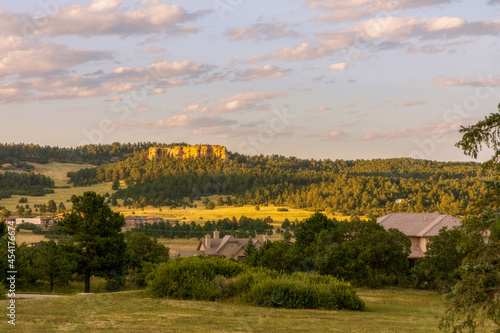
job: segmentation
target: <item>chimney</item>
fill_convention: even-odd
[[[216,239],[219,239],[219,236],[220,232],[216,230],[214,232],[214,237],[212,238]]]
[[[205,248],[211,248],[211,238],[209,234],[208,233],[205,237]]]
[[[263,237],[263,242],[266,243],[264,242],[268,241],[269,236],[264,234]]]

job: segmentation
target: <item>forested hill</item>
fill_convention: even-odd
[[[192,204],[194,199],[214,194],[234,196],[233,203],[237,205],[250,204],[260,205],[267,204],[288,205],[292,207],[339,212],[349,215],[379,216],[392,211],[413,212],[436,212],[460,215],[477,199],[483,187],[478,180],[480,165],[476,163],[440,162],[404,158],[348,161],[340,160],[308,160],[279,156],[250,156],[231,154],[227,162],[212,158],[184,159],[165,158],[152,161],[147,160],[147,151],[141,151],[124,161],[67,174],[75,186],[90,185],[105,181],[124,180],[128,187],[120,189],[113,195],[115,199],[124,199],[126,205],[142,206],[147,205],[168,205],[175,206]]]
[[[115,143],[106,145],[96,144],[80,146],[73,148],[42,146],[34,144],[0,144],[0,164],[9,163],[15,166],[23,167],[27,167],[26,162],[33,162],[45,164],[52,161],[66,163],[87,163],[95,165],[99,165],[111,162],[113,160],[123,160],[134,153],[159,145],[155,142],[142,142],[133,144],[129,143],[125,144]]]

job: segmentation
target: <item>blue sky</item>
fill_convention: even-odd
[[[439,160],[468,160],[454,144],[460,139],[458,128],[474,123],[495,111],[500,100],[499,44],[500,22],[500,1],[406,0],[384,1],[362,0],[274,0],[159,1],[96,0],[90,1],[42,0],[38,2],[0,1],[0,142],[31,142],[50,145],[71,146],[93,143],[152,141],[222,144],[232,151],[250,154],[278,154],[309,158],[352,159],[365,158],[409,157]]]

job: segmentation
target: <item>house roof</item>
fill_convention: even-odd
[[[164,219],[158,216],[152,215],[150,215],[145,218],[146,219],[159,219],[163,220]]]
[[[201,238],[197,250],[200,250],[202,247],[205,251],[206,255],[216,255],[228,244],[232,242],[238,243],[239,247],[235,250],[233,254],[238,253],[248,242],[249,238],[237,238],[231,235],[227,235],[222,238],[211,238],[210,243],[211,247],[207,248],[206,243],[206,238]],[[256,244],[261,243],[259,239],[253,239],[253,243]]]
[[[459,226],[461,221],[460,219],[449,215],[444,215],[437,213],[392,213],[379,218],[377,221],[379,223],[387,229],[393,228],[402,231],[406,236],[423,237],[431,237],[436,236],[441,228],[446,227],[450,228]]]

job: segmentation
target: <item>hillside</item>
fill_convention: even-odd
[[[113,201],[122,204],[122,209],[129,212],[147,207],[203,208],[209,199],[213,201],[222,196],[225,207],[260,206],[274,205],[309,211],[320,210],[333,214],[368,216],[380,216],[390,212],[437,212],[461,216],[481,194],[482,186],[478,180],[481,168],[479,163],[441,162],[403,158],[347,161],[341,160],[309,160],[280,156],[250,156],[227,152],[223,146],[173,144],[167,145],[137,143],[124,145],[90,146],[84,149],[93,152],[92,160],[105,161],[112,154],[122,151],[123,161],[119,158],[97,167],[86,164],[36,164],[31,161],[42,152],[53,152],[48,156],[62,156],[68,152],[66,148],[21,145],[0,147],[4,155],[15,156],[20,163],[30,163],[46,175],[57,180],[56,186],[67,186],[68,180],[74,187],[70,189],[56,189],[50,198],[56,201],[66,201],[74,194],[80,194],[91,189],[103,194],[109,192]],[[116,192],[111,189],[110,183],[119,180],[121,184]],[[1,201],[2,205],[11,205],[15,202]],[[45,196],[41,200],[46,203],[49,197]],[[228,195],[232,201],[225,202]]]
[[[147,206],[192,207],[195,200],[214,195],[234,196],[233,205],[286,205],[296,209],[322,210],[350,215],[380,216],[389,212],[423,212],[428,211],[459,215],[463,214],[477,198],[482,190],[481,184],[477,181],[480,174],[480,165],[475,163],[439,162],[404,158],[348,161],[340,160],[306,160],[281,156],[249,156],[232,153],[226,161],[216,158],[183,159],[167,158],[149,159],[149,151],[137,152],[126,160],[92,169],[85,169],[68,174],[75,186],[98,184],[106,181],[121,180],[128,186],[117,191],[112,198],[123,200],[125,206],[137,208]]]

